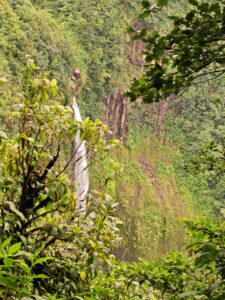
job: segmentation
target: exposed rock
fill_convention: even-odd
[[[121,92],[119,90],[119,92],[111,95],[106,99],[105,99],[104,103],[106,106],[106,112],[104,116],[103,117],[103,122],[107,124],[108,125],[111,132],[108,136],[108,139],[113,138],[118,138],[123,144],[126,140],[128,131],[128,106],[127,99],[123,96]]]

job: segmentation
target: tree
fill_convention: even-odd
[[[0,292],[6,297],[20,299],[24,296],[38,295],[43,296],[49,294],[70,299],[86,289],[86,283],[94,277],[100,266],[106,268],[110,263],[111,249],[119,242],[118,229],[118,221],[114,214],[116,206],[111,197],[101,193],[96,192],[88,199],[88,208],[85,214],[76,209],[76,195],[71,192],[70,165],[73,160],[70,153],[71,140],[79,129],[81,139],[87,141],[87,147],[93,151],[108,151],[110,146],[103,137],[107,132],[107,128],[98,120],[92,122],[88,118],[81,122],[73,122],[72,108],[61,105],[63,100],[55,79],[49,80],[36,66],[32,59],[28,57],[28,66],[23,75],[23,87],[11,95],[6,86],[1,92],[10,98],[13,111],[7,114],[14,129],[7,132],[0,130],[0,244],[0,256],[2,260],[0,266]]]
[[[143,101],[147,103],[158,102],[167,99],[173,99],[177,96],[181,96],[189,87],[194,86],[203,85],[207,82],[209,83],[218,78],[223,79],[225,71],[225,0],[213,1],[187,0],[191,8],[185,16],[168,16],[172,23],[172,29],[166,30],[166,34],[156,30],[148,31],[148,24],[144,23],[142,29],[137,32],[135,28],[131,28],[135,39],[141,40],[145,46],[144,54],[145,58],[145,72],[139,79],[135,79],[132,84],[130,90],[127,94],[133,102],[139,97],[142,97]],[[198,151],[198,156],[194,158],[193,163],[196,169],[209,173],[220,181],[221,175],[225,170],[225,139],[222,125],[215,125],[213,132],[213,136],[211,140],[205,140],[206,144]],[[151,6],[149,1],[142,1],[144,10],[139,16],[143,19],[165,11],[164,6],[169,5],[169,0],[158,0],[156,5]],[[221,117],[222,121],[224,112],[222,110]],[[217,98],[218,103],[223,101]]]
[[[201,220],[195,221],[187,221],[186,226],[190,239],[186,246],[190,255],[185,255],[181,253],[172,253],[161,259],[155,262],[141,260],[137,263],[125,263],[115,264],[113,271],[110,275],[101,274],[91,287],[90,299],[128,299],[153,299],[164,299],[177,300],[184,299],[188,300],[207,299],[223,300],[225,295],[225,289],[224,272],[225,268],[224,255],[225,238],[224,223]]]
[[[170,96],[171,94],[178,95],[189,87],[194,84],[198,84],[205,80],[217,78],[225,73],[225,25],[224,21],[225,5],[225,0],[207,1],[187,0],[189,4],[193,7],[184,17],[172,16],[168,17],[173,21],[172,30],[165,34],[155,31],[148,31],[144,26],[141,31],[137,32],[133,28],[132,31],[136,34],[134,39],[140,39],[145,45],[145,68],[146,72],[139,79],[135,79],[130,90],[127,94],[133,101],[139,96],[143,97],[144,102],[150,103],[154,101],[158,102],[160,99],[164,99]],[[151,6],[149,1],[143,1],[144,12],[140,15],[141,19],[154,14],[169,1],[158,0],[157,5]]]

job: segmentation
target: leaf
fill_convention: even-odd
[[[52,79],[51,81],[51,85],[52,87],[56,87],[57,85],[57,80],[56,79]]]
[[[14,203],[10,201],[5,201],[9,206],[10,210],[19,217],[20,217],[21,220],[26,221],[26,219],[24,215],[18,210],[16,208]]]
[[[29,56],[26,62],[28,67],[30,67],[33,63],[34,65],[34,60]]]
[[[26,276],[26,278],[34,278],[32,279],[36,278],[43,279],[49,278],[47,275],[43,274],[37,274],[39,275],[30,276]]]
[[[43,257],[38,259],[31,265],[34,266],[38,264],[40,264],[49,260],[50,260],[54,259],[51,257]]]
[[[110,242],[111,240],[111,238],[109,234],[105,234],[104,237],[104,239],[106,242]]]
[[[12,238],[10,237],[2,243],[0,247],[0,250],[2,250],[10,243]]]
[[[198,6],[199,10],[203,11],[204,12],[209,12],[209,4],[207,3],[202,3],[202,4]]]
[[[198,4],[197,0],[188,0],[188,1],[191,5],[198,6]]]
[[[36,64],[34,62],[30,64],[30,66],[34,71],[36,68]]]
[[[124,227],[123,223],[121,222],[122,223],[117,223],[116,226],[119,230],[120,229]]]
[[[26,256],[26,258],[29,258],[27,259],[32,260],[33,256],[34,255],[30,253],[25,251],[18,251],[14,256],[18,257],[19,256]]]
[[[3,259],[3,262],[6,267],[11,267],[13,265],[14,259],[6,257],[6,258]]]
[[[21,261],[19,265],[20,269],[21,269],[27,273],[29,273],[31,270],[29,266],[24,262],[26,261]]]
[[[150,16],[151,12],[150,10],[146,10],[142,12],[139,16],[140,19],[142,19],[146,18]]]
[[[91,240],[90,243],[92,248],[95,249],[96,247],[96,243],[95,242]]]
[[[81,271],[80,274],[80,278],[83,280],[85,280],[86,276],[86,273],[83,271]]]
[[[134,40],[140,40],[141,38],[140,34],[134,34],[136,35],[132,36],[132,40],[136,41]]]
[[[5,132],[1,131],[0,132],[0,138],[7,139],[8,139],[8,138]]]
[[[157,2],[157,6],[160,7],[161,7],[167,4],[168,2],[168,0],[158,0]]]
[[[179,294],[179,297],[182,299],[186,299],[188,297],[196,295],[198,293],[195,291],[190,291],[188,292],[184,292],[186,293]]]
[[[134,28],[130,26],[129,26],[127,30],[127,33],[132,33],[136,32]]]
[[[149,9],[150,5],[149,1],[145,0],[142,1],[142,6],[147,9],[148,7]]]
[[[8,82],[7,78],[5,77],[0,77],[0,84],[3,84]]]
[[[21,235],[18,235],[25,246],[26,244],[27,246],[27,238],[26,240],[25,236]]]
[[[17,286],[16,287],[16,282],[9,278],[8,277],[0,276],[0,285],[7,286],[5,287],[12,288],[16,288]]]
[[[19,251],[21,247],[21,242],[20,242],[13,244],[8,250],[8,255],[12,255]]]

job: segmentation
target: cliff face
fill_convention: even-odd
[[[127,77],[130,79],[126,82],[122,82],[118,88],[117,92],[111,94],[103,101],[106,108],[106,112],[102,118],[103,122],[106,123],[111,131],[111,135],[109,135],[109,138],[117,138],[123,143],[126,141],[128,134],[129,127],[128,126],[129,112],[130,108],[129,101],[124,95],[125,91],[129,88],[129,82],[134,76],[138,76],[142,70],[144,61],[141,52],[143,48],[142,42],[131,39],[125,46],[124,64],[126,67]]]
[[[0,28],[0,41],[2,52],[0,64],[0,72],[3,71],[10,75],[14,75],[19,80],[20,74],[25,62],[25,55],[32,55],[40,69],[50,71],[53,77],[57,79],[66,99],[66,104],[70,103],[72,98],[69,85],[71,68],[79,68],[82,75],[78,100],[81,105],[83,116],[90,115],[93,119],[100,118],[109,126],[112,132],[112,137],[117,138],[124,143],[128,132],[128,101],[122,96],[129,86],[129,82],[135,74],[139,74],[143,63],[140,53],[142,46],[140,42],[131,40],[127,33],[128,22],[132,23],[137,17],[139,7],[135,0],[131,0],[124,2],[118,0],[106,1],[100,1],[96,7],[95,1],[85,0],[72,1],[28,0],[12,1],[0,0],[0,18],[2,22],[2,28]],[[105,116],[101,115],[105,104]]]
[[[20,75],[26,60],[26,55],[33,55],[37,64],[41,69],[50,71],[52,76],[56,78],[66,97],[65,101],[68,105],[72,98],[69,84],[70,70],[74,67],[79,67],[82,73],[81,86],[81,91],[79,95],[79,102],[82,108],[83,116],[87,114],[94,118],[102,118],[112,132],[111,137],[117,138],[124,143],[128,135],[129,101],[122,96],[128,88],[130,81],[141,73],[143,66],[143,58],[141,53],[143,46],[141,42],[133,40],[126,34],[127,24],[127,16],[131,13],[131,22],[137,18],[135,10],[129,11],[129,3],[121,4],[121,7],[114,7],[112,1],[107,2],[109,6],[105,8],[102,2],[97,9],[94,4],[88,9],[88,1],[82,1],[78,3],[67,1],[37,1],[23,0],[9,2],[5,0],[0,0],[0,17],[2,21],[2,26],[0,30],[0,38],[1,50],[0,73],[5,73],[14,76],[19,83]],[[113,23],[112,18],[108,19],[107,14],[113,7],[113,15],[118,15],[119,8],[123,8],[120,19]],[[162,127],[162,119],[159,106],[159,113],[159,132]],[[136,29],[140,29],[140,23],[133,21]],[[105,104],[105,116],[101,113]],[[104,8],[104,13],[100,12]]]
[[[106,99],[105,99],[104,103],[106,107],[106,112],[104,116],[103,117],[103,122],[107,124],[108,125],[111,132],[108,136],[109,140],[111,138],[117,138],[123,143],[125,142],[127,137],[128,131],[128,100],[123,96],[121,92],[118,92],[118,93],[111,95]]]

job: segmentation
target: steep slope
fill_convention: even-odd
[[[126,32],[129,23],[132,23],[135,18],[139,8],[139,4],[133,0],[126,1],[112,0],[106,0],[96,1],[92,0],[64,1],[58,0],[54,1],[46,0],[42,1],[38,0],[32,0],[36,6],[48,10],[57,22],[64,24],[66,37],[71,41],[76,40],[86,54],[84,64],[77,63],[81,70],[81,75],[82,79],[80,97],[80,104],[84,113],[93,118],[102,116],[106,109],[103,101],[112,95],[117,95],[119,90],[124,91],[127,87],[130,80],[128,69],[131,67],[128,60],[128,54],[130,46],[130,38]]]
[[[183,233],[179,222],[180,218],[192,215],[195,204],[201,212],[206,202],[204,197],[186,186],[192,185],[199,189],[205,189],[205,185],[198,182],[199,178],[182,178],[183,174],[175,166],[180,157],[178,147],[162,145],[155,139],[154,132],[161,136],[163,122],[166,112],[160,115],[160,106],[155,105],[144,107],[138,104],[128,112],[129,102],[124,98],[123,93],[127,88],[132,77],[142,71],[141,44],[136,41],[132,41],[126,33],[127,26],[133,23],[139,10],[138,1],[100,0],[57,1],[43,0],[16,0],[12,1],[0,0],[0,75],[7,75],[10,81],[19,84],[24,63],[27,55],[32,55],[42,69],[50,71],[53,76],[58,79],[67,103],[71,102],[70,80],[71,70],[75,67],[81,70],[80,86],[78,99],[84,115],[88,115],[92,118],[101,117],[110,127],[114,136],[125,142],[129,131],[127,144],[112,155],[116,162],[111,162],[107,159],[93,165],[92,172],[92,188],[106,190],[113,194],[120,203],[119,213],[125,224],[123,231],[127,243],[117,250],[120,257],[132,260],[140,256],[150,257],[159,255],[173,249],[179,249],[182,245]],[[176,127],[180,121],[174,122],[174,114],[167,122],[166,130],[163,134],[163,143],[172,135],[173,141],[179,131]],[[176,9],[182,13],[182,0],[177,2],[170,7],[171,12]],[[164,19],[159,19],[157,24],[165,27]],[[1,115],[4,114],[5,101],[1,106]],[[118,173],[119,163],[122,167],[122,171]],[[140,137],[144,130],[145,138]],[[159,115],[157,129],[157,115]],[[188,114],[193,113],[187,109]],[[133,134],[137,127],[137,133]]]
[[[96,2],[91,0],[81,1],[59,1],[18,0],[11,2],[1,0],[0,17],[3,25],[0,31],[0,44],[2,51],[2,60],[0,64],[1,73],[11,74],[19,81],[21,71],[25,62],[26,55],[32,55],[41,69],[49,71],[58,79],[68,104],[71,100],[70,85],[70,75],[73,68],[79,68],[81,72],[81,78],[79,82],[79,93],[78,97],[79,105],[84,115],[89,115],[93,120],[97,117],[103,118],[111,127],[116,136],[125,139],[127,130],[127,104],[122,93],[127,89],[130,79],[135,73],[140,72],[140,66],[135,64],[135,42],[131,41],[126,31],[128,26],[136,17],[139,7],[135,0],[130,0],[125,3],[117,0],[108,1],[104,0]],[[117,104],[123,102],[123,106],[119,108],[121,116],[114,125],[108,116],[108,112],[114,107],[113,114],[117,114]],[[107,105],[107,99],[115,103]],[[126,128],[122,131],[120,127]]]
[[[128,140],[127,146],[120,149],[113,156],[115,161],[111,162],[106,159],[94,166],[92,182],[94,187],[99,186],[100,189],[105,189],[116,197],[119,202],[119,214],[124,222],[124,227],[122,230],[126,241],[124,245],[117,251],[117,255],[122,259],[133,260],[139,257],[156,257],[174,249],[182,249],[184,233],[181,224],[181,219],[195,215],[194,209],[195,197],[190,190],[188,186],[175,166],[175,162],[180,158],[179,150],[175,147],[162,145],[152,137],[151,141],[145,138],[138,138],[134,144],[134,140]],[[100,179],[97,174],[101,174]]]

